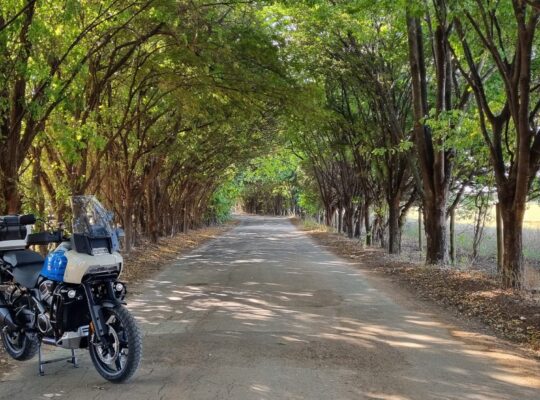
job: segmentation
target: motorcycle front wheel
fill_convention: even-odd
[[[109,345],[105,346],[98,341],[94,334],[92,334],[89,347],[90,356],[95,367],[99,374],[107,380],[116,383],[121,383],[126,381],[131,378],[138,368],[142,355],[142,338],[134,318],[124,306],[118,306],[114,308],[103,308],[104,319],[108,330],[107,336],[109,340]]]
[[[6,352],[14,359],[20,361],[26,361],[31,359],[35,356],[39,349],[39,342],[36,336],[31,337],[27,335],[21,330],[10,330],[5,326],[1,331],[1,338]]]

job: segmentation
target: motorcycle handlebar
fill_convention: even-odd
[[[24,215],[20,215],[19,218],[19,223],[22,225],[32,225],[36,223],[36,219],[35,215],[31,214],[28,214]]]
[[[7,227],[10,226],[21,226],[32,225],[36,223],[36,219],[35,215],[31,214],[24,215],[14,215],[0,216],[0,225]]]
[[[64,238],[61,230],[51,232],[46,232],[32,233],[27,236],[27,245],[46,245],[52,243],[58,243],[63,242]]]

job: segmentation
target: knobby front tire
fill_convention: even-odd
[[[139,367],[142,354],[142,337],[138,327],[134,318],[128,310],[122,306],[118,306],[113,308],[107,308],[103,309],[104,316],[108,329],[108,335],[110,342],[114,344],[108,348],[100,346],[93,334],[89,346],[90,356],[95,367],[99,374],[105,379],[114,383],[120,383],[125,382],[133,376]]]

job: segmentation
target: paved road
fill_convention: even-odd
[[[446,399],[494,400],[499,399],[540,399],[540,374],[537,364],[504,351],[487,350],[483,345],[459,341],[445,325],[411,301],[401,301],[398,295],[376,289],[377,284],[369,276],[316,245],[284,219],[276,218],[245,217],[238,226],[225,235],[182,258],[151,281],[134,288],[130,303],[144,331],[145,356],[140,372],[132,384],[114,385],[104,382],[92,368],[88,357],[83,355],[81,368],[74,369],[65,364],[49,366],[45,377],[36,377],[35,362],[25,363],[3,379],[0,385],[0,398],[39,399],[203,399],[368,399],[391,400]],[[527,370],[536,370],[536,377],[527,374]]]

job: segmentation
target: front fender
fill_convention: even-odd
[[[105,308],[113,308],[120,305],[125,305],[127,304],[125,301],[116,299],[112,300],[108,299],[110,300],[105,300],[100,303],[101,306]]]

